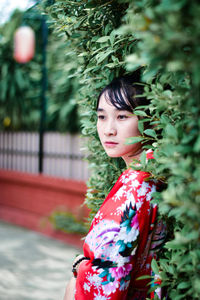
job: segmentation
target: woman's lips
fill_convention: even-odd
[[[110,148],[114,147],[119,143],[108,141],[107,141],[104,143],[106,147],[110,147]]]

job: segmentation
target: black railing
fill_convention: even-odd
[[[43,165],[43,174],[60,177],[81,180],[88,180],[88,168],[87,163],[84,159],[83,153],[80,152],[81,144],[81,140],[78,135],[54,133],[48,132],[44,134],[42,165]],[[0,168],[5,169],[33,173],[41,173],[40,167],[41,161],[39,146],[39,133],[21,132],[16,133],[14,132],[0,132]]]

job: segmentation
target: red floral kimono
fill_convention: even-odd
[[[150,279],[135,280],[142,275],[152,275],[151,264],[152,258],[157,259],[157,252],[163,242],[165,235],[165,228],[162,222],[157,222],[157,205],[151,205],[152,193],[156,191],[156,181],[145,180],[150,175],[144,172],[127,169],[121,175],[103,203],[93,220],[88,234],[83,247],[84,255],[90,259],[80,263],[76,283],[75,300],[122,300],[128,299],[133,300],[139,300],[146,299],[149,286],[146,286]],[[147,150],[147,159],[151,159],[153,154],[151,150]],[[159,294],[161,288],[157,288],[157,294]],[[153,293],[150,297],[153,298]]]

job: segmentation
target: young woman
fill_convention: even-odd
[[[97,128],[98,134],[103,147],[109,157],[122,157],[128,167],[121,175],[103,203],[93,220],[88,234],[83,247],[83,254],[75,259],[73,266],[73,272],[75,277],[71,280],[67,287],[64,300],[69,300],[73,299],[78,300],[134,300],[142,300],[148,297],[154,298],[154,292],[148,295],[149,284],[149,279],[136,280],[137,278],[146,275],[152,275],[151,264],[152,258],[157,259],[157,255],[165,237],[165,228],[162,222],[157,220],[157,205],[151,205],[152,193],[156,191],[157,185],[156,181],[148,180],[149,174],[144,172],[131,169],[129,166],[133,159],[139,160],[143,150],[141,143],[126,145],[126,138],[140,135],[138,128],[138,117],[134,114],[134,110],[137,106],[146,104],[147,100],[143,96],[137,97],[143,93],[142,86],[134,83],[134,78],[126,77],[114,79],[101,93],[98,99],[97,108],[97,117],[98,115]],[[146,155],[147,159],[153,159],[153,154],[151,150],[147,150]],[[160,289],[158,286],[156,292],[161,299]]]

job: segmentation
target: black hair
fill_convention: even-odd
[[[111,83],[106,86],[101,92],[97,100],[97,104],[96,109],[98,109],[99,101],[101,96],[105,93],[105,97],[110,101],[112,105],[114,105],[117,109],[122,110],[126,110],[132,112],[137,106],[144,105],[148,105],[149,101],[145,98],[147,97],[142,96],[144,92],[144,86],[140,81],[140,71],[137,71],[130,75],[127,75],[113,79]]]

